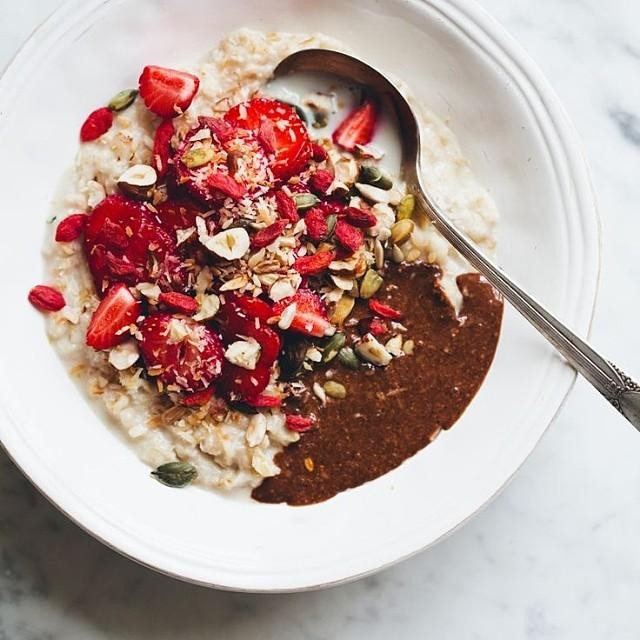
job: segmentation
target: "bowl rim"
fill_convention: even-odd
[[[553,128],[568,167],[585,232],[582,245],[593,260],[593,269],[583,281],[588,294],[583,297],[576,315],[584,325],[587,336],[591,333],[601,275],[601,223],[589,168],[577,131],[552,87],[541,71],[522,47],[490,13],[478,4],[477,0],[407,0],[410,4],[427,6],[441,14],[446,21],[453,24],[485,52],[514,82],[524,95],[534,114],[542,113]],[[7,443],[5,438],[0,439],[0,446],[28,480],[48,501],[79,527],[108,547],[141,565],[168,576],[190,583],[223,590],[253,593],[287,593],[309,591],[347,583],[388,568],[433,546],[456,531],[488,505],[509,483],[534,450],[542,437],[561,411],[577,379],[577,373],[569,368],[561,391],[551,404],[556,406],[545,420],[547,424],[535,437],[528,452],[509,476],[488,498],[465,518],[435,539],[411,552],[366,571],[321,583],[297,580],[295,584],[282,588],[255,587],[217,583],[188,575],[188,566],[184,566],[182,572],[162,564],[154,552],[146,550],[144,546],[124,543],[122,529],[103,519],[102,526],[82,503],[44,483],[39,483],[37,466],[30,458],[28,449]],[[35,63],[39,51],[45,52],[48,45],[77,24],[120,0],[67,0],[34,29],[6,65],[0,76],[0,96],[20,89],[18,73],[21,67]],[[11,420],[4,407],[0,405],[5,420]],[[538,106],[531,105],[531,98],[540,102]]]

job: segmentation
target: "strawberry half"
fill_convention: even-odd
[[[270,158],[270,166],[274,176],[282,181],[301,172],[309,163],[311,156],[311,144],[305,124],[290,105],[268,98],[255,98],[231,108],[225,115],[225,120],[236,127],[252,131],[258,138],[263,148]]]
[[[99,292],[106,290],[109,285],[119,281],[132,286],[143,281],[156,282],[164,289],[181,288],[185,280],[184,270],[178,257],[174,240],[159,226],[148,209],[142,204],[115,194],[102,200],[92,211],[86,224],[84,247],[90,269]]]
[[[308,289],[299,289],[295,295],[279,302],[274,305],[273,310],[274,315],[279,315],[283,312],[285,308],[294,303],[296,304],[296,312],[289,329],[296,332],[315,337],[322,337],[330,334],[333,327],[329,321],[326,308],[320,297],[315,293]]]
[[[139,345],[149,376],[156,377],[166,385],[176,390],[196,392],[206,389],[219,378],[222,368],[224,349],[219,336],[212,330],[189,318],[164,314],[156,314],[146,318],[139,326],[141,337]]]
[[[363,104],[348,115],[335,130],[332,136],[333,142],[337,145],[348,151],[353,151],[356,145],[366,145],[372,140],[375,130],[377,119],[377,110],[373,100],[366,100]]]
[[[121,333],[122,329],[135,322],[141,311],[141,306],[125,284],[114,284],[109,290],[94,312],[89,324],[86,336],[86,344],[97,350],[109,349],[125,341],[129,336],[128,332]]]
[[[255,369],[247,370],[225,361],[221,378],[218,387],[221,394],[232,400],[240,399],[249,402],[255,401],[269,383],[271,368],[280,353],[281,342],[279,335],[265,323],[273,314],[271,307],[263,301],[247,296],[234,296],[223,305],[216,316],[224,339],[228,343],[247,337],[253,338],[260,344],[261,350]]]
[[[200,81],[197,76],[181,71],[152,65],[145,67],[139,79],[139,85],[140,95],[148,109],[154,113],[164,118],[171,118],[181,114],[189,107],[198,90]]]

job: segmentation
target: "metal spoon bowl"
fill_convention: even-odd
[[[599,392],[640,431],[640,386],[614,365],[600,355],[528,294],[484,254],[451,223],[446,214],[436,203],[424,186],[420,158],[421,140],[419,124],[412,107],[393,84],[381,72],[353,57],[337,51],[321,49],[307,49],[293,54],[282,60],[274,70],[274,78],[296,72],[331,74],[346,81],[364,86],[373,91],[379,100],[388,105],[397,116],[402,142],[402,176],[415,196],[418,214],[425,215],[461,255],[475,268],[552,344],[568,363],[586,378]]]

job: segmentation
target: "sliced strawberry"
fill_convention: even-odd
[[[307,275],[318,274],[325,270],[334,259],[336,255],[334,251],[323,251],[315,254],[297,258],[293,266],[295,270],[302,275]]]
[[[164,118],[172,118],[184,112],[190,105],[199,87],[200,80],[195,76],[182,71],[156,66],[146,66],[141,75],[139,81],[140,94],[146,106],[154,113]]]
[[[89,324],[86,336],[86,344],[97,350],[109,349],[125,341],[129,336],[128,332],[122,330],[136,321],[141,311],[141,306],[125,284],[120,283],[112,286],[94,312]]]
[[[226,113],[225,120],[235,126],[254,132],[259,138],[270,157],[270,165],[275,177],[281,180],[285,180],[301,172],[308,165],[311,155],[311,145],[305,125],[292,106],[269,98],[255,98],[235,106]],[[265,126],[265,121],[271,124]]]
[[[179,230],[184,230],[195,226],[197,217],[202,214],[202,209],[189,199],[170,199],[156,205],[156,217],[162,227],[172,238],[176,238],[176,232]]]
[[[214,393],[213,388],[209,387],[209,388],[196,392],[188,394],[182,396],[181,403],[185,406],[191,407],[194,406],[201,406],[205,405],[212,400]]]
[[[226,302],[221,308],[216,316],[219,323],[223,337],[228,344],[244,337],[254,338],[260,345],[261,351],[258,362],[259,366],[269,368],[277,358],[280,351],[281,343],[279,335],[267,325],[266,320],[262,320],[260,316],[264,317],[265,313],[261,305],[249,302],[250,298],[243,296]],[[269,317],[274,316],[273,312],[269,308]],[[251,312],[255,310],[257,314]]]
[[[83,231],[88,220],[88,216],[82,212],[77,214],[72,214],[63,219],[58,225],[56,229],[55,238],[56,242],[70,242],[79,238]]]
[[[276,208],[280,217],[294,224],[299,221],[300,217],[297,210],[297,207],[293,199],[283,191],[277,191],[274,195],[276,203]]]
[[[206,389],[221,376],[224,348],[218,335],[213,331],[189,318],[164,314],[155,314],[146,318],[139,326],[141,337],[139,345],[149,375],[157,378],[172,389],[193,392],[197,392]]]
[[[368,301],[368,305],[371,311],[376,314],[384,318],[392,320],[401,320],[403,317],[403,313],[383,303],[378,300],[372,298]]]
[[[334,132],[332,138],[334,143],[339,146],[348,151],[353,151],[356,145],[366,145],[372,140],[375,130],[377,118],[377,110],[373,100],[366,100],[362,105],[350,113],[341,123]]]
[[[169,119],[162,122],[157,128],[154,136],[153,153],[153,163],[159,179],[163,179],[168,170],[171,153],[171,142],[172,138],[175,133],[175,129],[172,120]]]
[[[251,296],[241,295],[236,294],[229,297],[227,295],[227,302],[233,302],[236,308],[240,309],[247,318],[253,319],[258,318],[262,323],[266,323],[274,315],[271,306],[262,300]]]
[[[334,235],[335,238],[340,245],[351,254],[355,253],[362,245],[364,241],[364,236],[361,230],[355,227],[344,220],[340,219],[337,223],[335,228]]]
[[[291,430],[300,433],[308,431],[315,426],[316,420],[313,416],[305,416],[294,414],[288,414],[286,417],[286,426]]]
[[[250,403],[256,399],[268,385],[270,380],[270,368],[264,366],[258,365],[255,370],[247,370],[232,364],[225,360],[221,377],[217,385],[218,392],[223,396],[231,400],[241,400]]]
[[[85,251],[90,269],[99,292],[106,290],[111,283],[118,282],[134,285],[143,281],[156,282],[163,288],[183,287],[185,275],[176,251],[175,242],[159,225],[154,219],[150,211],[142,204],[117,195],[107,197],[95,207],[89,217],[85,231]]]
[[[31,289],[28,295],[29,302],[37,309],[43,311],[58,311],[64,307],[66,303],[63,294],[55,288],[47,285],[37,285]]]
[[[110,109],[103,107],[92,112],[87,118],[83,124],[80,131],[80,138],[82,142],[89,142],[97,139],[107,132],[111,127],[113,123],[113,113]]]
[[[254,250],[268,246],[283,234],[284,230],[289,223],[289,220],[279,220],[274,223],[259,231],[251,237],[251,245]]]
[[[159,297],[159,302],[167,307],[172,311],[182,313],[188,315],[194,315],[198,309],[198,302],[192,297],[182,293],[170,291],[172,292],[162,292]]]
[[[294,303],[296,304],[296,312],[289,328],[289,330],[315,337],[322,337],[331,333],[332,326],[328,319],[326,307],[320,297],[315,293],[308,289],[299,289],[294,296],[283,300],[275,304],[273,309],[274,315],[279,315],[283,312],[285,308]]]

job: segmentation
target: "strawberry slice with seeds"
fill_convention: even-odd
[[[293,266],[296,271],[302,275],[307,275],[318,274],[325,270],[334,259],[336,255],[334,251],[323,251],[315,254],[297,258]]]
[[[362,105],[350,113],[340,124],[333,133],[332,138],[335,144],[348,151],[353,151],[357,145],[366,145],[372,140],[375,130],[377,119],[377,110],[373,100],[366,100]]]
[[[80,138],[82,142],[89,142],[97,139],[106,133],[111,127],[113,123],[113,114],[111,110],[105,107],[102,107],[92,112],[87,118],[83,124],[80,131]]]
[[[168,119],[161,123],[157,128],[154,136],[153,151],[153,163],[159,179],[163,179],[168,170],[171,153],[171,142],[172,138],[175,133],[175,129],[172,120]]]
[[[403,317],[403,313],[383,303],[376,299],[371,298],[368,302],[368,305],[371,311],[376,314],[384,318],[392,320],[401,320]]]
[[[164,289],[182,288],[186,279],[184,269],[177,255],[175,243],[171,236],[162,229],[149,210],[142,204],[116,195],[107,197],[96,206],[91,213],[86,225],[84,247],[90,269],[99,292],[106,290],[110,284],[117,282],[133,285],[143,281],[156,282]]]
[[[129,336],[127,331],[122,332],[124,328],[134,323],[140,314],[141,306],[125,284],[119,283],[111,287],[93,314],[89,324],[86,336],[86,344],[96,350],[102,350],[111,348],[127,340]]]
[[[176,238],[176,232],[179,230],[185,230],[195,226],[197,217],[202,214],[202,209],[189,199],[183,198],[170,199],[156,205],[156,218],[161,226],[172,238]],[[197,237],[195,233],[193,237]]]
[[[262,393],[269,383],[270,379],[270,368],[258,365],[254,370],[248,370],[237,366],[230,363],[225,360],[221,377],[217,385],[218,392],[223,396],[231,400],[241,400],[250,404]]]
[[[221,339],[213,330],[189,318],[167,314],[155,314],[146,318],[139,326],[140,338],[139,343],[140,351],[150,376],[155,377],[170,389],[191,392],[199,392],[208,388],[221,376],[224,350]]]
[[[139,85],[140,95],[148,109],[154,113],[164,118],[172,118],[184,112],[190,105],[198,90],[200,81],[196,76],[186,72],[157,66],[150,65],[145,67],[139,79]]]
[[[225,115],[225,120],[234,126],[254,132],[261,142],[263,147],[270,156],[270,165],[274,176],[281,180],[285,180],[299,173],[308,165],[311,155],[311,145],[306,126],[297,114],[294,108],[282,102],[268,98],[255,98],[231,108]]]
[[[43,311],[58,311],[64,307],[66,303],[63,294],[55,288],[47,285],[37,285],[31,289],[28,295],[29,302],[37,309]]]
[[[279,315],[290,305],[296,303],[296,312],[289,328],[289,330],[315,337],[322,337],[331,334],[333,327],[329,321],[325,304],[317,294],[308,289],[299,289],[294,296],[280,301],[274,305],[273,309],[274,315]]]
[[[55,238],[56,242],[70,242],[79,238],[83,231],[89,217],[83,213],[78,213],[76,214],[72,214],[63,219],[58,225],[56,229]]]

